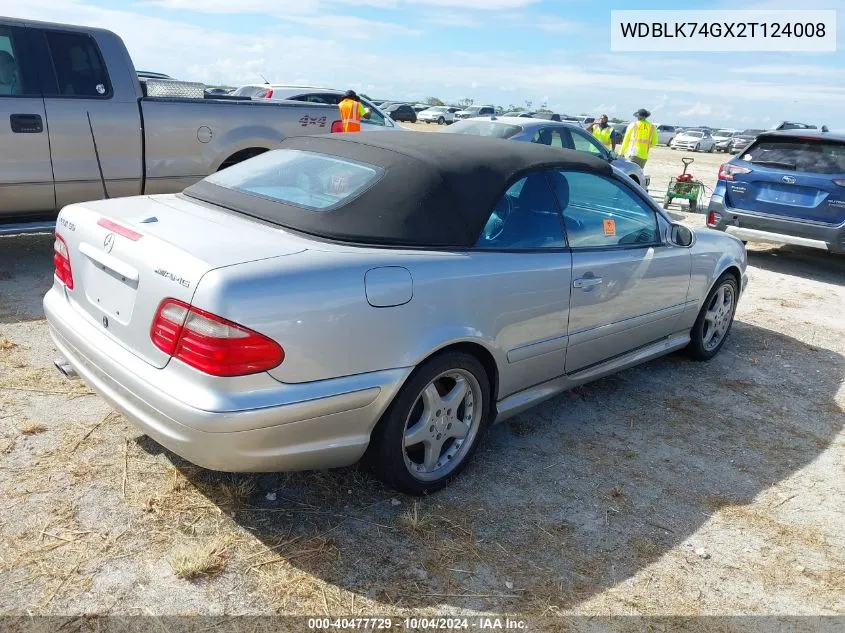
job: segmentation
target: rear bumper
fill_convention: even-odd
[[[303,384],[279,384],[265,373],[248,378],[253,386],[261,382],[260,406],[247,407],[241,397],[237,409],[209,410],[185,399],[192,392],[184,386],[185,368],[173,367],[179,361],[172,361],[163,369],[157,369],[128,352],[73,309],[65,297],[63,287],[57,283],[45,296],[44,307],[53,340],[58,350],[82,379],[139,429],[176,454],[202,467],[228,472],[256,472],[321,469],[349,465],[359,460],[367,447],[372,429],[411,369],[399,369]]]
[[[708,213],[712,211],[720,214],[721,218],[712,228],[726,232],[745,241],[793,245],[819,249],[845,255],[845,223],[836,226],[766,215],[726,206],[722,195],[714,194],[711,198],[708,209]]]

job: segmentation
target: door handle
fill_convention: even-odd
[[[41,116],[37,114],[10,114],[10,125],[13,133],[39,133],[43,132],[43,121]]]
[[[603,283],[603,278],[580,278],[573,281],[573,288],[581,288],[583,289],[592,287]]]

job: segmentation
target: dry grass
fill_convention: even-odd
[[[398,520],[399,525],[406,531],[415,534],[420,534],[433,525],[433,518],[430,514],[420,512],[418,502],[414,502],[413,506],[399,515]]]
[[[182,544],[175,549],[169,560],[173,572],[179,577],[185,579],[194,579],[202,576],[213,575],[222,571],[226,564],[226,558],[227,542],[219,538],[207,541],[195,541]]]
[[[660,550],[660,546],[652,539],[644,537],[635,537],[629,540],[629,546],[633,552],[642,558],[649,559],[653,558]]]
[[[46,426],[36,421],[27,421],[19,427],[20,435],[30,436],[39,434],[44,432],[48,430]]]
[[[749,527],[758,531],[770,542],[780,545],[787,545],[797,539],[809,546],[819,549],[825,545],[825,535],[822,530],[814,526],[793,523],[789,524],[781,522],[763,512],[761,508],[755,506],[733,505],[725,507],[718,511],[718,516],[727,521],[740,524],[744,527]]]
[[[17,347],[17,344],[8,338],[4,336],[0,336],[0,351],[7,351]]]

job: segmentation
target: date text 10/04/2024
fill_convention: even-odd
[[[526,621],[517,619],[494,617],[466,618],[438,618],[414,617],[401,619],[381,618],[308,618],[308,628],[314,630],[362,630],[371,631],[395,629],[412,630],[504,630],[524,631],[529,629]]]

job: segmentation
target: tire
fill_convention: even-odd
[[[700,150],[700,143],[697,143],[694,148],[693,151],[694,152],[699,152]]]
[[[711,145],[708,151],[708,153],[713,153],[715,148],[715,145]]]
[[[445,121],[444,117],[440,116],[437,121],[438,125],[442,125],[446,122]]]
[[[393,488],[410,495],[422,495],[434,492],[445,486],[465,468],[477,448],[491,417],[490,381],[483,366],[474,356],[461,352],[447,352],[430,359],[417,368],[403,386],[373,431],[370,443],[363,460],[365,465],[379,478]],[[452,409],[446,397],[457,397],[458,379],[465,388],[465,394]],[[460,433],[458,422],[465,424],[463,439],[450,437],[450,433]],[[425,464],[436,457],[435,464]]]
[[[737,281],[731,273],[724,273],[714,284],[705,301],[691,331],[691,340],[686,349],[687,354],[695,360],[702,361],[710,360],[719,352],[730,332],[734,317],[738,299],[738,292]],[[726,305],[725,301],[718,299],[722,290],[730,294],[730,306]],[[717,340],[713,340],[714,336],[718,336]]]
[[[689,200],[689,210],[692,214],[697,212],[697,201],[695,200]]]
[[[663,204],[663,208],[667,210],[668,210],[669,207],[671,203],[672,199],[670,196],[666,195],[664,198]]]

